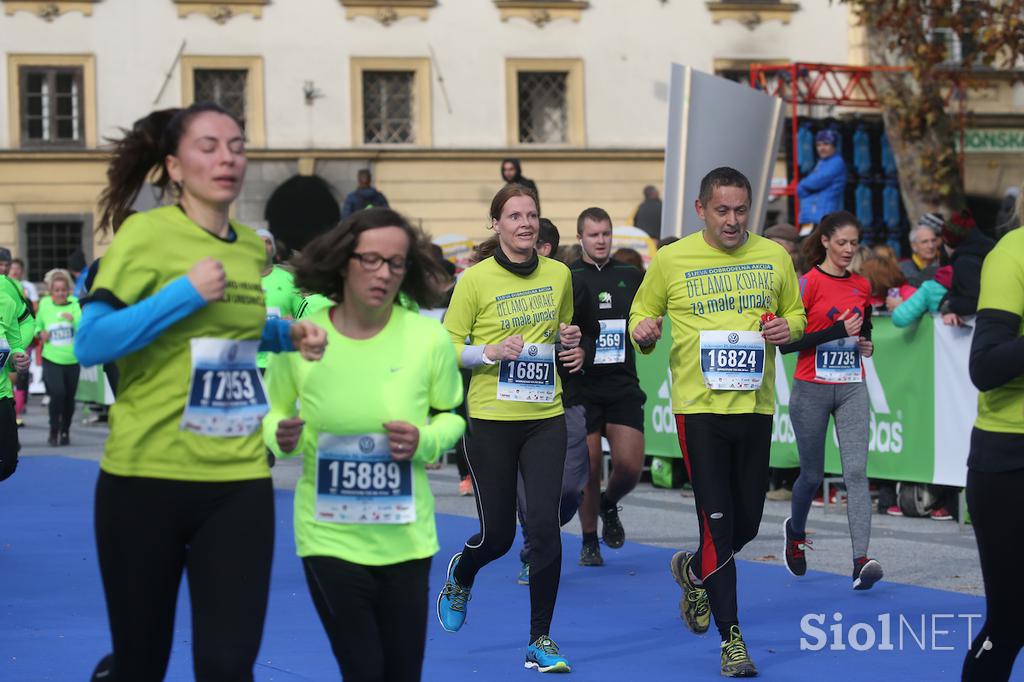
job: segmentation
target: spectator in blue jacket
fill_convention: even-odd
[[[838,134],[833,129],[825,129],[818,132],[815,139],[816,150],[820,158],[812,171],[798,183],[797,192],[800,199],[800,210],[799,219],[802,237],[808,234],[823,216],[843,208],[847,171],[845,163],[837,152]]]
[[[358,188],[346,196],[342,210],[341,218],[345,219],[357,211],[372,207],[385,208],[389,207],[388,201],[384,195],[372,186],[372,177],[369,169],[360,169],[357,174]]]

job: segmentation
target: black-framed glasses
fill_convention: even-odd
[[[364,269],[368,271],[377,271],[386,261],[392,274],[397,274],[404,273],[407,268],[407,261],[405,257],[396,256],[386,260],[382,255],[374,252],[367,252],[361,253],[353,252],[350,257],[358,260]]]

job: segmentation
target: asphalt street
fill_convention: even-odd
[[[983,589],[974,536],[970,526],[961,527],[953,521],[935,521],[928,518],[893,517],[875,514],[869,553],[881,562],[885,571],[885,580],[981,596]],[[696,547],[698,527],[692,495],[684,491],[657,488],[643,481],[622,503],[621,517],[627,533],[627,541],[672,548],[692,548]],[[95,460],[99,459],[107,432],[105,425],[83,425],[81,411],[71,432],[71,446],[55,447],[46,446],[45,409],[33,395],[26,417],[27,426],[20,430],[23,457],[29,458],[35,455],[58,455]],[[807,553],[810,569],[848,575],[853,567],[845,506],[834,506],[827,514],[822,508],[812,508],[808,522],[814,551]],[[737,556],[745,560],[782,564],[782,523],[789,514],[789,503],[767,500],[759,536]],[[451,463],[429,473],[439,513],[476,517],[474,499],[458,495],[458,477],[455,465]],[[273,470],[275,486],[281,489],[292,489],[302,469],[297,460],[281,460]],[[564,547],[564,562],[576,561],[579,545]],[[579,521],[574,518],[563,530],[579,537]],[[615,551],[601,546],[606,565],[615,562]]]

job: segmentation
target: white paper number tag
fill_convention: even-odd
[[[525,402],[548,403],[553,402],[555,394],[554,344],[543,344],[527,343],[516,360],[502,360],[499,366],[499,377],[497,389],[497,399],[502,400]]]
[[[387,442],[387,436],[379,433],[348,436],[321,433],[318,439],[316,489],[317,493],[315,520],[324,522],[368,524],[403,524],[415,521],[414,481],[410,461],[393,461]]]
[[[225,437],[245,436],[256,432],[269,408],[263,381],[255,362],[259,340],[236,341],[208,338],[195,338],[191,340],[192,368],[187,401],[181,423],[181,429],[208,436]]]
[[[600,320],[600,332],[597,342],[594,364],[615,364],[625,362],[626,350],[626,321],[622,319]]]
[[[816,380],[829,383],[857,383],[862,382],[861,358],[858,347],[856,337],[846,337],[817,346],[815,354],[815,374]]]
[[[749,331],[700,331],[700,357],[701,367],[706,387],[713,390],[751,391],[759,389],[763,379],[765,356],[764,340],[759,332]]]

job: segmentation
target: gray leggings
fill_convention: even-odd
[[[866,556],[870,537],[871,509],[866,470],[869,436],[869,409],[867,389],[865,383],[837,384],[822,384],[794,379],[790,403],[790,416],[796,437],[800,463],[800,474],[793,487],[791,507],[791,529],[799,534],[805,532],[806,521],[813,497],[823,480],[825,441],[830,414],[834,416],[844,479],[848,501],[848,516],[854,559]]]

